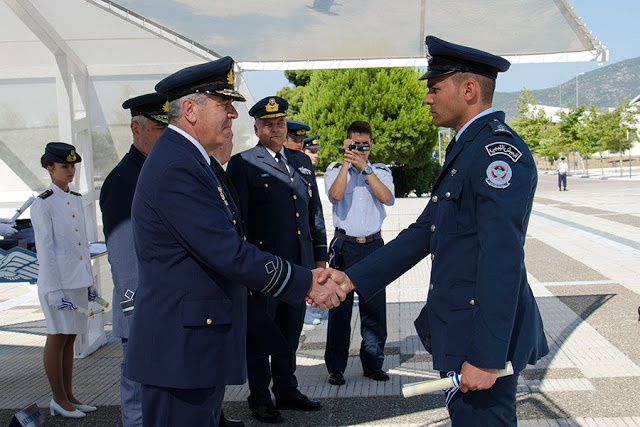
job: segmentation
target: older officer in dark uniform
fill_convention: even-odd
[[[167,77],[156,85],[156,90],[170,101],[168,115],[169,125],[157,141],[141,170],[132,205],[132,229],[138,263],[139,279],[125,369],[126,377],[142,384],[143,426],[216,426],[226,385],[246,382],[246,350],[247,288],[256,293],[276,297],[297,308],[306,296],[320,295],[321,307],[331,308],[346,296],[330,283],[318,285],[318,272],[297,266],[282,258],[262,251],[242,239],[237,210],[233,209],[233,198],[210,167],[210,156],[218,146],[228,144],[232,137],[232,122],[238,115],[232,101],[245,101],[234,87],[233,59],[226,57],[215,61],[186,68]]]
[[[260,141],[255,147],[231,157],[227,171],[238,192],[249,241],[264,250],[308,268],[324,267],[327,259],[326,235],[317,185],[310,160],[304,153],[283,147],[287,131],[286,117],[288,102],[276,95],[259,100],[248,112],[255,120],[254,130]],[[248,401],[254,417],[265,422],[279,422],[283,420],[278,409],[313,411],[321,409],[320,403],[309,399],[297,389],[295,353],[297,349],[305,311],[305,303],[294,306],[283,304],[267,295],[251,292],[249,298],[249,310],[264,310],[274,321],[289,345],[270,351],[271,358],[266,354],[257,354],[251,350],[252,341],[271,340],[269,334],[264,332],[265,323],[249,322],[249,350],[247,360],[250,394]],[[269,385],[272,379],[277,408],[273,406]]]
[[[108,175],[102,187],[99,201],[102,214],[104,232],[108,249],[108,258],[110,263],[114,287],[112,316],[113,334],[121,339],[123,354],[120,385],[122,421],[124,427],[142,426],[141,384],[128,379],[123,375],[126,358],[130,324],[133,313],[131,303],[138,284],[138,266],[132,236],[131,219],[131,207],[138,178],[143,165],[151,149],[167,125],[167,112],[168,104],[165,97],[157,93],[151,93],[129,99],[122,104],[122,108],[131,110],[131,127],[133,143],[128,152]],[[126,308],[128,301],[130,306],[126,314],[123,310],[122,303]]]
[[[433,356],[433,366],[444,375],[449,371],[461,372],[460,391],[451,398],[448,408],[454,426],[487,425],[516,425],[516,390],[518,374],[528,364],[534,364],[549,352],[539,311],[527,279],[523,249],[537,181],[537,173],[533,158],[524,141],[504,123],[504,113],[491,108],[497,73],[506,71],[510,65],[505,59],[482,51],[449,43],[429,35],[426,39],[429,63],[424,79],[428,79],[428,92],[423,102],[430,107],[434,125],[454,128],[456,134],[433,189],[430,202],[415,223],[400,233],[396,239],[345,272],[362,297],[370,298],[428,254],[432,254],[432,271],[426,305],[415,322],[417,331],[425,347]],[[496,379],[496,372],[511,360],[516,375]],[[332,276],[340,283],[345,279],[338,272]]]

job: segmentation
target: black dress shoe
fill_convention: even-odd
[[[276,407],[271,403],[260,405],[252,408],[252,416],[262,422],[271,423],[280,423],[284,422],[284,419]]]
[[[318,411],[322,409],[322,406],[320,402],[309,399],[306,395],[300,394],[299,396],[286,400],[287,401],[276,400],[276,405],[278,409],[285,410],[310,411]]]
[[[221,410],[221,416],[218,425],[218,427],[244,427],[244,422],[240,420],[234,419],[229,418],[225,417],[224,413]]]
[[[383,370],[376,368],[374,369],[365,369],[363,375],[376,381],[388,381],[390,378]]]
[[[339,371],[335,371],[330,374],[328,382],[332,385],[342,385],[346,382],[344,378],[343,373]]]

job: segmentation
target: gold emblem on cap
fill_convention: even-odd
[[[228,84],[233,85],[234,85],[234,73],[233,69],[234,65],[234,62],[232,62],[228,73],[227,74],[227,80]]]
[[[75,162],[76,160],[76,155],[75,150],[71,149],[69,154],[66,159],[69,162]]]
[[[275,98],[270,98],[266,106],[265,107],[266,111],[270,113],[277,112],[279,109],[279,105],[276,101]]]
[[[166,100],[162,107],[162,111],[165,112],[165,113],[169,111],[169,102],[167,101]]]
[[[306,135],[306,130],[304,129],[300,129],[302,130],[299,130],[295,133],[298,135]]]

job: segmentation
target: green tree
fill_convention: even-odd
[[[534,154],[549,156],[553,150],[551,147],[557,146],[554,136],[555,134],[551,120],[545,114],[543,109],[536,107],[535,99],[529,90],[525,88],[522,91],[518,104],[518,115],[511,121],[510,125],[523,139]]]
[[[320,151],[317,169],[322,170],[331,162],[342,158],[343,141],[346,137],[346,129],[354,120],[367,120],[371,125],[376,146],[371,154],[371,161],[409,168],[423,168],[428,167],[434,147],[437,142],[437,128],[433,126],[428,109],[421,103],[427,88],[425,83],[418,80],[419,73],[411,68],[371,68],[359,69],[319,70],[311,73],[309,83],[305,86],[304,101],[296,118],[310,124],[313,133],[321,135],[321,143],[323,147]]]
[[[288,113],[291,118],[295,118],[299,113],[303,103],[307,84],[309,83],[311,76],[315,71],[313,70],[288,70],[284,72],[285,77],[295,86],[291,87],[286,86],[281,89],[275,94],[285,99],[289,102],[289,108]]]

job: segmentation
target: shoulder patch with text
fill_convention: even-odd
[[[518,148],[513,145],[506,142],[493,142],[485,146],[485,150],[486,150],[489,156],[504,155],[510,158],[513,162],[517,162],[520,158],[522,154]]]

